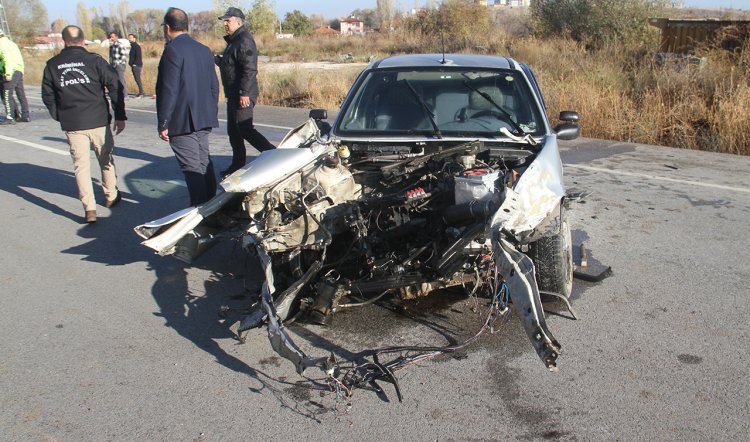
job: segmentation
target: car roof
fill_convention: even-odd
[[[452,54],[413,54],[411,55],[401,55],[388,57],[371,63],[368,69],[383,69],[402,68],[407,67],[411,68],[430,67],[461,67],[480,68],[503,69],[519,69],[518,62],[510,58],[484,55]]]

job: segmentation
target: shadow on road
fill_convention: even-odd
[[[247,263],[232,253],[232,241],[225,241],[205,254],[199,261],[190,267],[171,257],[160,257],[140,244],[140,240],[133,231],[133,227],[147,219],[158,217],[181,209],[180,199],[165,200],[142,198],[137,204],[130,203],[125,199],[107,216],[105,212],[94,224],[80,226],[79,236],[90,239],[82,244],[63,250],[62,253],[80,255],[82,260],[100,263],[106,266],[120,266],[143,262],[147,271],[156,273],[151,293],[159,308],[153,315],[164,319],[164,325],[191,342],[198,348],[214,357],[216,362],[231,370],[248,376],[259,385],[248,387],[251,392],[258,394],[269,392],[285,407],[299,414],[316,420],[316,411],[296,400],[288,392],[294,384],[271,376],[254,368],[225,350],[226,342],[234,340],[235,336],[226,322],[221,320],[220,313],[225,306],[240,308],[247,307],[247,298],[242,276]]]
[[[24,163],[0,163],[0,189],[24,199],[30,203],[45,209],[53,214],[67,218],[77,222],[82,221],[83,211],[82,205],[80,212],[73,213],[54,204],[41,197],[35,195],[25,189],[36,189],[47,194],[57,194],[77,198],[78,193],[73,173],[52,168]]]
[[[43,136],[42,135],[41,140],[47,141],[58,142],[63,144],[68,145],[68,141],[67,138],[57,137],[47,136]]]

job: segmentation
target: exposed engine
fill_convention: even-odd
[[[512,157],[498,155],[501,150],[489,148],[478,142],[449,146],[430,146],[432,153],[417,145],[385,146],[372,144],[345,146],[263,192],[253,192],[244,199],[243,208],[256,224],[247,239],[266,250],[272,262],[275,306],[280,319],[288,319],[297,314],[305,314],[314,322],[327,325],[344,295],[360,300],[396,291],[403,298],[425,295],[434,289],[473,282],[477,275],[476,261],[493,252],[486,223],[503,202],[506,188],[511,185],[531,152],[515,150]],[[241,330],[258,324],[245,321]]]
[[[569,240],[570,231],[561,201],[564,195],[559,156],[555,145],[542,149],[529,137],[493,142],[432,141],[395,143],[373,142],[352,143],[332,142],[319,138],[318,122],[312,119],[285,137],[278,149],[264,152],[254,161],[221,183],[225,191],[204,205],[135,227],[149,248],[190,262],[221,232],[241,238],[243,249],[258,256],[263,276],[260,297],[246,312],[237,329],[241,341],[245,331],[266,324],[269,340],[276,352],[293,363],[300,374],[308,367],[319,367],[336,388],[372,388],[377,380],[393,383],[400,398],[395,372],[419,361],[464,348],[501,318],[515,312],[541,361],[554,372],[561,346],[547,328],[540,299],[540,292],[566,298],[570,292],[571,274]],[[364,351],[365,361],[338,361],[333,357],[312,358],[299,349],[286,332],[284,324],[299,319],[329,325],[336,310],[372,303],[390,294],[408,298],[425,295],[437,289],[459,285],[488,298],[489,313],[477,334],[460,344],[438,347],[389,347]],[[378,357],[396,356],[388,362],[380,362]],[[536,262],[542,263],[539,274],[534,271]]]

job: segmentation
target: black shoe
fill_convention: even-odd
[[[11,125],[16,124],[15,120],[11,118],[10,119],[6,118],[5,120],[0,121],[0,125]]]
[[[16,119],[17,122],[23,122],[25,123],[30,122],[30,118],[28,117],[21,117]]]

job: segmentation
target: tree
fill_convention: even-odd
[[[297,36],[311,35],[313,27],[308,17],[298,10],[295,10],[286,14],[283,23],[283,29],[285,33],[291,33]]]
[[[340,19],[336,18],[335,19],[331,19],[328,23],[328,26],[332,29],[337,30],[335,31],[340,31]]]
[[[61,33],[64,27],[67,26],[67,22],[63,17],[59,17],[51,23],[50,28],[51,32],[54,33]]]
[[[120,38],[125,37],[129,33],[127,24],[128,24],[127,20],[130,10],[130,3],[126,0],[116,4],[110,4],[110,15],[112,18],[113,24],[117,27],[119,27],[120,33]]]
[[[112,29],[112,25],[111,21],[109,17],[103,15],[101,8],[92,7],[90,10],[91,24],[92,27],[90,39],[95,40],[102,40],[107,38],[107,32]]]
[[[102,28],[98,26],[93,26],[92,29],[90,37],[85,37],[94,40],[99,40],[101,41],[107,38],[107,35],[106,31]]]
[[[277,22],[277,17],[271,5],[265,0],[255,0],[251,8],[246,17],[246,24],[250,31],[256,34],[270,34],[274,32],[274,29]]]
[[[531,3],[531,16],[533,29],[536,34],[543,37],[563,36],[585,44],[593,49],[612,41],[620,41],[630,44],[641,42],[648,33],[648,18],[659,15],[665,2],[661,0],[536,0]]]
[[[22,38],[28,38],[48,31],[47,24],[49,23],[47,10],[40,0],[4,0],[5,13],[11,35]]]
[[[317,14],[313,14],[309,16],[309,20],[312,25],[314,29],[322,27],[327,26],[329,21],[324,15]]]
[[[394,8],[394,0],[377,0],[377,10],[380,27],[381,32],[390,32],[392,28],[395,11]]]
[[[482,44],[481,40],[490,32],[490,22],[489,9],[473,0],[445,0],[437,9],[424,11],[420,11],[417,16],[407,19],[404,23],[407,29],[428,36],[435,38],[438,44],[441,40],[441,34],[444,38],[445,51],[458,51]]]
[[[159,24],[163,21],[164,10],[160,9],[138,9],[127,15],[126,24],[130,33],[136,34],[137,38],[144,40],[157,39],[162,38],[158,31],[160,30]]]
[[[92,22],[90,12],[85,3],[81,1],[77,5],[76,17],[78,24],[83,31],[85,38],[93,38],[92,33]]]
[[[207,35],[214,32],[218,21],[217,16],[214,11],[201,11],[193,14],[189,14],[191,33]]]
[[[378,12],[374,9],[368,8],[363,9],[356,9],[350,13],[350,16],[354,16],[363,21],[365,29],[374,29],[379,27],[378,16]]]

